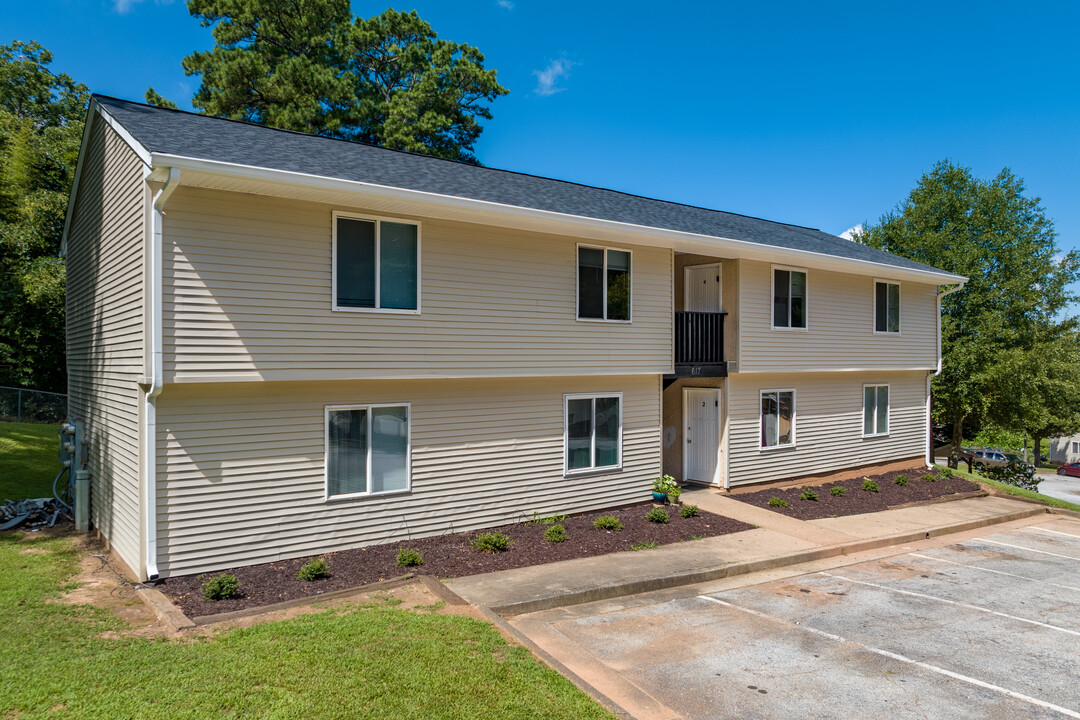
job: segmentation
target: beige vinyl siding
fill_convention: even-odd
[[[140,392],[136,382],[143,371],[143,248],[146,193],[142,163],[131,149],[99,118],[94,122],[81,166],[77,199],[68,232],[66,262],[67,357],[70,417],[84,421],[91,480],[91,521],[130,567],[138,566],[140,545],[139,452]]]
[[[731,485],[784,479],[876,463],[924,456],[927,444],[925,404],[926,372],[843,373],[735,374],[727,379],[729,419],[729,468]],[[760,390],[796,389],[796,447],[760,450]],[[863,384],[890,384],[890,434],[883,437],[863,438]]]
[[[874,276],[831,272],[812,269],[807,270],[808,329],[772,329],[772,264],[754,261],[740,261],[739,344],[739,372],[789,372],[795,370],[902,369],[932,369],[936,367],[937,320],[936,285],[901,281],[901,334],[874,334]],[[879,279],[888,279],[888,274],[881,274]]]
[[[650,480],[659,474],[659,376],[589,377],[437,381],[424,380],[176,385],[167,387],[158,402],[158,498],[159,568],[163,576],[219,569],[389,541],[504,524],[532,513],[573,512],[647,500]],[[324,501],[324,409],[327,404],[410,403],[412,489],[408,494],[333,501]],[[623,392],[623,469],[564,478],[563,394]]]
[[[632,323],[579,322],[576,318],[577,240],[480,225],[409,218],[421,221],[421,315],[332,311],[332,210],[364,214],[362,209],[182,187],[170,198],[165,221],[164,273],[165,373],[167,382],[239,380],[292,380],[662,373],[671,369],[671,251],[662,248],[632,247]]]

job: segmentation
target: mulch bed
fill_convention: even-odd
[[[649,542],[666,544],[726,534],[751,529],[750,525],[702,511],[697,518],[681,518],[677,507],[668,507],[669,524],[652,523],[646,519],[651,503],[570,516],[561,522],[569,537],[562,543],[544,542],[544,531],[551,526],[542,524],[516,524],[495,528],[509,536],[514,545],[503,553],[484,553],[471,547],[470,542],[480,531],[429,537],[324,554],[330,568],[330,577],[306,582],[295,577],[301,566],[312,557],[235,568],[204,575],[167,578],[158,587],[190,617],[218,614],[351,588],[407,574],[432,575],[440,578],[457,577],[631,550],[631,545]],[[241,597],[210,602],[202,599],[201,584],[208,576],[222,573],[234,574],[241,583]],[[395,565],[398,551],[403,548],[417,549],[423,556],[423,564],[413,569]],[[601,531],[593,527],[593,520],[602,515],[614,515],[623,523],[622,531]]]
[[[955,494],[981,490],[980,485],[959,477],[943,478],[936,472],[932,474],[938,478],[934,483],[921,478],[927,473],[924,467],[913,468],[830,483],[818,486],[811,486],[818,496],[816,501],[800,499],[803,487],[763,490],[751,493],[730,495],[731,498],[799,519],[808,520],[875,512],[899,505],[936,499]],[[878,483],[879,492],[863,491],[863,484],[866,477]],[[768,506],[768,500],[774,496],[789,502],[789,508]],[[830,494],[831,488],[837,486],[847,488],[844,497],[837,497]],[[908,483],[905,487],[895,483],[896,475],[908,475]]]

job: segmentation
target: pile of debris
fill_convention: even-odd
[[[59,522],[74,522],[69,508],[53,498],[38,498],[19,501],[6,500],[0,508],[0,531],[10,530],[23,526],[38,529],[45,527],[53,527]]]

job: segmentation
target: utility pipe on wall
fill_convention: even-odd
[[[146,460],[146,489],[144,500],[145,579],[149,581],[158,579],[157,556],[156,507],[156,401],[161,392],[163,384],[162,366],[163,340],[162,315],[162,260],[164,205],[179,183],[180,169],[170,166],[166,181],[155,194],[152,206],[152,230],[146,260],[149,266],[150,329],[149,338],[151,375],[145,397],[145,439],[144,456]]]

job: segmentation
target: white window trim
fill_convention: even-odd
[[[411,435],[413,427],[413,417],[410,403],[381,403],[334,405],[324,405],[324,502],[334,502],[353,499],[407,494],[411,492],[411,472],[412,452]],[[370,410],[377,408],[406,408],[407,436],[406,488],[379,492],[368,492],[331,495],[329,491],[329,466],[330,440],[329,425],[331,411],[364,409],[369,411],[367,446],[366,473],[369,488],[371,486],[372,454],[371,434],[372,427]]]
[[[623,466],[624,445],[623,428],[624,406],[622,392],[602,392],[598,393],[579,393],[563,395],[563,405],[564,477],[612,472],[621,470]],[[593,406],[591,457],[593,465],[587,468],[569,469],[569,436],[568,405],[570,400],[609,398],[618,398],[619,406],[618,463],[614,465],[608,465],[600,467],[595,467],[595,454],[596,450],[595,439],[596,428],[595,415],[595,402]]]
[[[862,427],[862,438],[869,438],[888,437],[891,432],[891,413],[892,395],[890,383],[865,383],[862,387],[862,411],[860,415],[860,420]],[[886,411],[886,417],[887,431],[883,433],[873,433],[867,434],[865,431],[865,413],[866,409],[865,400],[865,390],[869,387],[877,388],[884,387],[888,389],[889,402]],[[879,410],[875,391],[875,405],[874,426],[876,430]]]
[[[871,327],[874,335],[878,335],[893,336],[893,337],[902,335],[903,325],[902,299],[903,291],[900,281],[896,280],[875,277],[873,280],[872,291],[873,298],[872,302],[873,306],[873,313],[871,319]],[[878,283],[898,286],[898,301],[900,305],[898,308],[898,330],[894,332],[877,330],[876,324],[877,310],[877,296],[876,287]]]
[[[768,309],[770,326],[772,330],[788,332],[808,332],[810,324],[809,312],[810,308],[810,274],[807,268],[773,264],[770,269],[770,291]],[[774,313],[775,297],[775,270],[804,273],[806,277],[805,296],[805,311],[806,327],[790,327],[776,326]],[[790,294],[789,296],[788,315],[790,320]]]
[[[421,315],[421,264],[422,252],[421,223],[417,221],[394,217],[352,213],[344,211],[332,211],[332,284],[331,309],[335,312],[347,312]],[[381,223],[386,222],[415,226],[417,235],[416,258],[416,301],[417,307],[413,309],[385,308],[378,307],[370,308],[346,307],[338,305],[337,249],[338,239],[338,222],[339,218],[376,222],[375,259],[375,296],[377,305],[381,300]]]
[[[633,316],[633,295],[635,283],[633,278],[635,265],[632,250],[620,247],[585,243],[576,243],[574,260],[575,266],[575,317],[578,322],[599,323],[632,324]],[[580,318],[580,248],[604,250],[603,287],[604,309],[605,318]],[[628,301],[628,308],[629,318],[625,320],[610,319],[606,317],[608,312],[607,297],[607,254],[609,250],[624,252],[630,255],[630,291]]]
[[[760,452],[765,452],[784,449],[792,449],[796,447],[797,443],[797,397],[795,388],[768,388],[759,390],[758,410],[759,418],[758,439]],[[790,443],[771,446],[766,446],[761,443],[764,419],[764,415],[761,411],[761,398],[764,394],[777,393],[782,393],[789,392],[792,394],[792,438]]]

